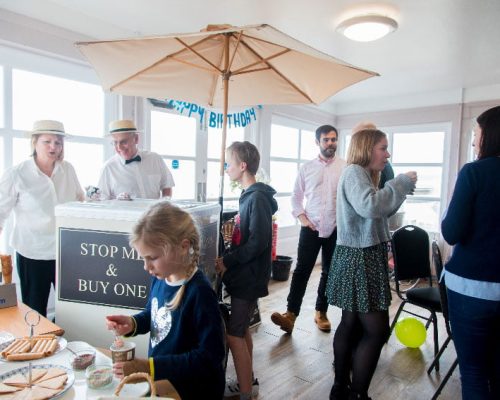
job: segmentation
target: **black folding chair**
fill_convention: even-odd
[[[392,332],[402,311],[426,320],[426,329],[433,323],[434,341],[434,354],[437,355],[439,350],[437,317],[436,313],[442,312],[439,291],[438,287],[432,287],[432,278],[430,264],[429,238],[426,231],[414,225],[407,225],[395,231],[392,237],[392,248],[394,259],[394,273],[396,294],[402,301],[393,320],[390,330]],[[423,282],[427,281],[429,286],[411,288],[405,292],[401,291],[399,281],[419,279]],[[429,317],[415,313],[403,308],[408,304],[420,307],[426,310],[430,313]],[[436,370],[439,370],[439,360],[437,360],[435,366]]]
[[[428,370],[427,373],[430,374],[437,364],[440,358],[450,342],[452,341],[452,335],[449,320],[448,304],[447,295],[444,277],[441,278],[443,267],[441,255],[439,247],[436,241],[433,241],[432,246],[432,258],[438,279],[438,283],[443,316],[445,321],[445,324],[448,335],[446,339]],[[454,361],[435,392],[431,400],[437,399],[447,382],[458,365],[458,360],[456,357]]]

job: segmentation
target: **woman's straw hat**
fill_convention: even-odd
[[[66,137],[70,136],[64,131],[64,126],[61,122],[53,120],[38,120],[33,123],[33,129],[27,132],[28,136],[44,134],[49,134],[58,135]]]

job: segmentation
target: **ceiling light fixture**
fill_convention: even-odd
[[[396,30],[398,27],[397,21],[392,18],[380,15],[373,15],[356,16],[348,19],[340,23],[337,28],[337,31],[352,40],[366,42],[377,40]]]

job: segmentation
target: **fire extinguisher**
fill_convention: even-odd
[[[273,261],[276,260],[277,254],[277,245],[278,229],[278,225],[274,219],[273,217],[272,230],[272,259]]]

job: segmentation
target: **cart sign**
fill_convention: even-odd
[[[143,262],[136,250],[130,247],[128,242],[129,238],[129,233],[59,228],[59,257],[58,269],[59,277],[59,300],[71,301],[136,309],[142,309],[146,307],[152,277],[143,269]]]
[[[144,269],[144,264],[137,251],[129,246],[129,233],[78,229],[59,228],[58,274],[59,278],[58,299],[61,300],[135,309],[144,309],[147,303],[152,278]],[[216,280],[215,259],[217,254],[218,222],[214,221],[200,226],[200,257],[199,266],[213,286]]]

